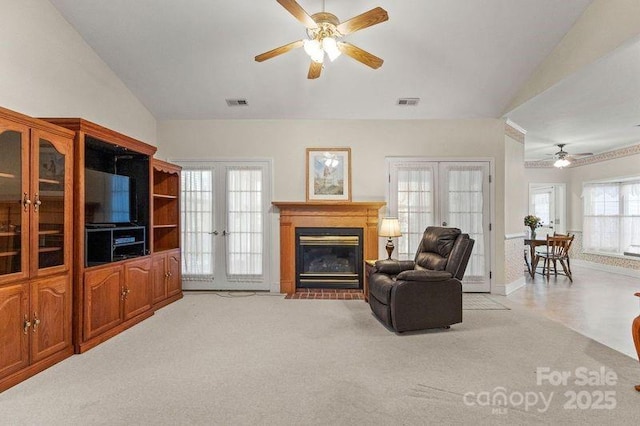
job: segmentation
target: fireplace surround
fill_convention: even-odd
[[[278,208],[280,215],[280,291],[290,295],[296,292],[296,228],[357,228],[362,230],[362,259],[378,259],[378,235],[377,231],[380,209],[387,203],[381,202],[272,202],[274,206]]]

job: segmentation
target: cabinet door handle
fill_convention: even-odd
[[[172,272],[168,272],[167,276],[170,277],[172,277]]]
[[[35,196],[34,208],[34,212],[38,212],[39,210],[39,208],[42,203],[39,198],[39,193],[36,193]]]
[[[130,289],[123,289],[121,295],[123,300],[127,298],[127,296],[130,292]]]
[[[39,325],[41,321],[37,318],[37,313],[34,312],[33,327],[33,333],[35,333],[36,332]]]
[[[23,200],[22,202],[24,209],[25,212],[28,211],[29,205],[31,204],[31,200],[28,198],[28,194],[25,192],[23,195]]]
[[[23,333],[26,335],[28,332],[29,327],[31,326],[31,322],[27,319],[27,315],[25,313],[24,318],[23,329]]]

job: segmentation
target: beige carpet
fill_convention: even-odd
[[[640,396],[632,387],[640,382],[639,362],[582,336],[553,321],[547,320],[504,302],[511,310],[465,310],[463,323],[445,331],[432,331],[399,335],[390,332],[374,318],[365,302],[314,300],[295,302],[272,296],[224,297],[204,293],[186,295],[184,299],[157,312],[155,316],[83,355],[73,357],[15,387],[0,394],[0,425],[113,425],[264,424],[268,425],[347,424],[365,425],[428,424],[631,424],[637,420]],[[617,379],[590,386],[580,383],[575,371],[596,374],[602,368]],[[551,373],[569,372],[566,384],[537,383],[538,368],[548,368]],[[500,395],[508,396],[506,405],[500,405]]]

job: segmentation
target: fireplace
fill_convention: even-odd
[[[297,288],[296,269],[296,229],[301,228],[356,228],[362,230],[361,247],[363,259],[378,259],[378,236],[377,231],[379,211],[385,204],[384,202],[347,202],[323,201],[321,202],[275,202],[271,203],[280,211],[280,291],[290,295],[294,294]],[[366,298],[366,279],[363,283],[363,289]]]
[[[362,288],[363,276],[362,272],[363,258],[363,232],[361,228],[321,227],[298,227],[296,231],[296,288],[319,288],[358,289]]]

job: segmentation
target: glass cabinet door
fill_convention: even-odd
[[[28,128],[0,120],[0,282],[28,275],[28,257],[27,253],[28,241],[28,220],[29,216],[28,191]]]
[[[39,137],[37,141],[37,182],[34,186],[32,198],[34,218],[37,225],[37,264],[36,269],[41,269],[64,266],[67,261],[65,254],[70,250],[66,247],[65,228],[65,214],[67,210],[68,198],[67,176],[68,170],[66,152],[68,145],[52,142],[51,138]]]

